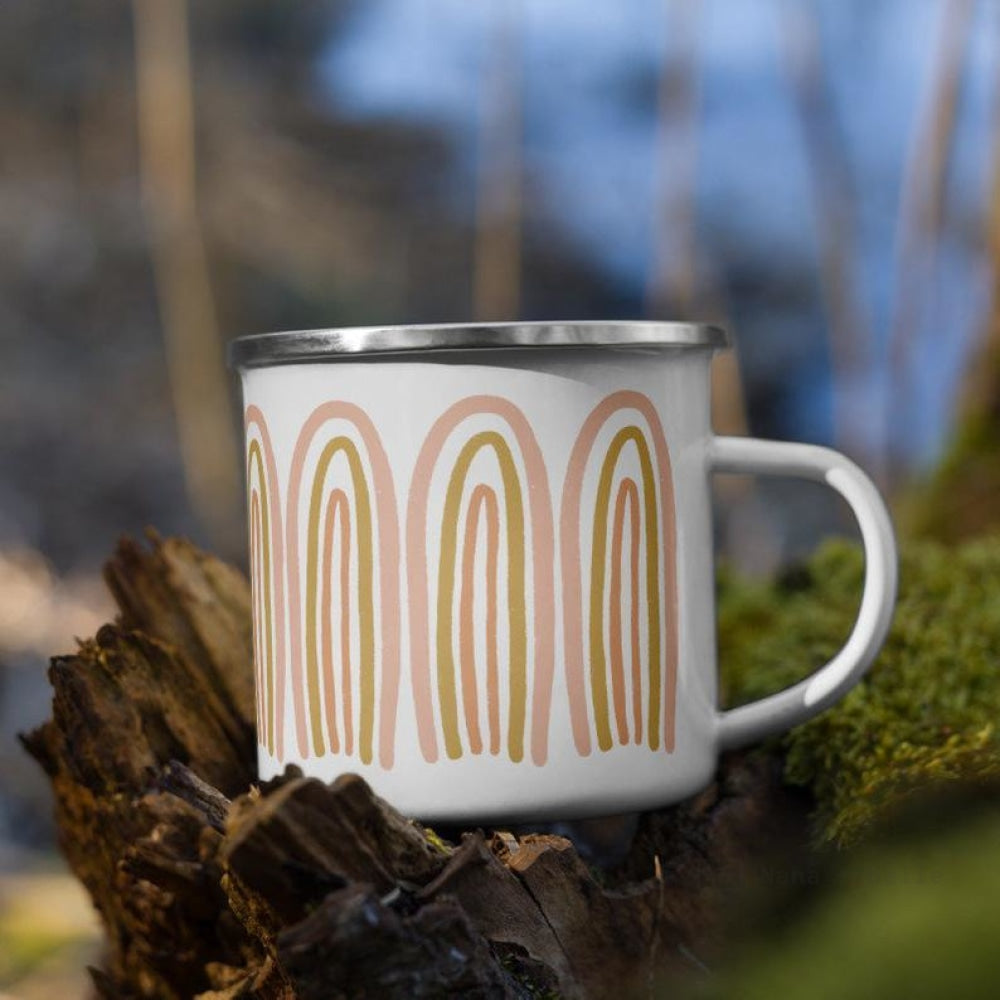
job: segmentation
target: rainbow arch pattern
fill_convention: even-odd
[[[525,413],[504,397],[482,394],[463,398],[440,414],[421,445],[406,498],[405,545],[410,677],[419,749],[427,762],[485,753],[542,766],[547,760],[556,648],[555,546],[558,540],[566,688],[575,749],[583,756],[629,744],[674,750],[677,672],[676,528],[670,455],[656,409],[646,395],[627,390],[610,394],[590,412],[576,438],[566,471],[556,538],[548,470]],[[341,755],[390,770],[394,760],[401,663],[400,522],[390,462],[374,424],[361,407],[344,401],[328,401],[314,408],[296,436],[284,498],[271,436],[263,412],[252,404],[245,409],[247,493],[254,659],[259,740],[273,758],[284,763],[293,740],[298,758]],[[290,693],[294,734],[285,734],[286,704]]]
[[[594,741],[602,752],[631,742],[670,752],[674,749],[677,660],[676,524],[670,457],[660,419],[651,401],[641,393],[625,390],[608,395],[587,417],[571,452],[563,493],[560,521],[560,545],[564,616],[564,650],[573,737],[579,755],[590,755]],[[590,531],[592,560],[585,567],[581,555],[581,531]],[[627,635],[621,624],[625,594],[622,578],[627,563],[629,623]],[[630,447],[639,477],[624,474],[622,455]],[[590,524],[581,524],[582,509],[593,510]],[[582,504],[588,485],[593,504]]]
[[[284,560],[281,500],[274,452],[266,420],[258,407],[251,405],[246,408],[244,425],[247,445],[246,474],[249,513],[251,589],[256,702],[259,738],[268,751],[279,759],[284,757],[285,642]]]
[[[504,750],[512,763],[524,760],[527,736],[531,760],[538,766],[546,762],[554,664],[554,533],[548,475],[539,445],[522,410],[500,396],[476,395],[458,401],[441,415],[430,430],[418,455],[409,492],[406,526],[407,572],[412,680],[420,749],[427,762],[438,761],[441,743],[448,759],[484,752],[483,728],[488,729],[488,751],[495,756]],[[485,526],[485,665],[476,664],[474,604],[475,570],[481,520]],[[492,453],[497,473],[493,483],[473,475],[474,461],[483,453]],[[430,494],[437,476],[444,476],[444,501],[432,519]],[[507,690],[502,690],[498,659],[502,648],[507,653]],[[447,443],[462,440],[456,459],[450,464],[442,457]],[[436,601],[431,608],[428,578],[436,568]],[[485,720],[480,717],[482,676],[486,687]],[[501,539],[507,579],[501,595]],[[500,610],[506,605],[506,632],[501,637]],[[478,426],[487,418],[489,429],[468,432],[469,425]],[[428,553],[428,537],[437,540],[434,552]],[[502,715],[506,714],[506,739],[502,731]],[[454,616],[457,589],[458,625]]]
[[[379,763],[385,769],[392,768],[399,681],[399,532],[394,483],[386,454],[372,420],[357,404],[332,400],[317,407],[303,424],[293,451],[288,484],[287,551],[290,660],[302,668],[292,671],[292,690],[298,752],[303,757],[345,752],[368,764],[374,760],[377,722]],[[336,612],[340,618],[340,644],[335,656],[331,616]],[[346,472],[344,485],[335,485],[335,461],[342,456]],[[334,535],[339,535],[339,574],[333,575]],[[351,632],[357,632],[358,665],[353,670]],[[300,532],[300,517],[305,523],[305,543]]]
[[[247,483],[250,535],[251,596],[254,613],[254,651],[260,741],[279,762],[286,760],[286,689],[291,688],[297,755],[302,758],[330,753],[356,757],[368,765],[376,759],[385,770],[393,765],[399,681],[399,529],[395,490],[387,457],[373,423],[359,406],[334,400],[316,407],[305,422],[294,445],[289,475],[284,527],[274,452],[265,418],[257,406],[246,407]]]

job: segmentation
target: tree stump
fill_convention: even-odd
[[[61,848],[99,910],[107,936],[105,965],[92,973],[100,997],[235,998],[595,997],[648,995],[674,976],[698,975],[723,949],[732,908],[779,845],[804,843],[805,805],[781,784],[781,760],[763,753],[727,757],[714,784],[687,803],[643,816],[627,853],[602,869],[586,863],[571,840],[547,830],[429,831],[380,800],[361,779],[347,773],[329,786],[291,769],[272,783],[256,782],[249,589],[243,575],[184,541],[150,536],[148,546],[124,539],[104,570],[121,615],[71,655],[52,660],[53,718],[22,740],[52,780]],[[557,828],[596,839],[601,822]]]

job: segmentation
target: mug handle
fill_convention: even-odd
[[[897,554],[891,519],[874,484],[853,462],[834,450],[812,445],[738,437],[714,437],[709,447],[709,465],[712,473],[751,473],[800,477],[824,483],[845,498],[859,524],[865,555],[865,574],[863,594],[857,620],[847,642],[829,662],[795,685],[746,705],[717,713],[717,737],[720,750],[743,746],[806,721],[836,701],[858,682],[875,658],[889,630],[897,589]]]

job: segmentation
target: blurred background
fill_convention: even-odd
[[[637,0],[590,4],[559,0],[348,0],[293,4],[256,0],[6,1],[0,6],[0,818],[0,871],[21,873],[0,879],[0,932],[18,933],[26,872],[63,900],[44,907],[73,915],[75,888],[58,880],[45,784],[14,738],[48,714],[44,663],[111,614],[98,573],[117,536],[151,526],[244,559],[236,386],[223,367],[224,342],[241,333],[320,326],[469,320],[638,318],[707,319],[728,325],[739,348],[716,367],[716,428],[835,445],[868,468],[902,513],[948,538],[989,517],[993,462],[964,461],[960,450],[985,437],[975,414],[996,412],[1000,251],[1000,6],[992,0]],[[765,573],[809,551],[825,533],[853,530],[834,499],[805,485],[720,483],[718,520],[721,553],[747,572]],[[0,955],[0,982],[21,996],[52,995],[52,939],[94,948],[85,905],[49,938],[28,935],[17,960]],[[927,520],[921,498],[943,489],[937,469],[977,469],[963,515]]]

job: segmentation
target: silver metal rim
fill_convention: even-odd
[[[228,364],[237,369],[285,364],[315,362],[378,354],[407,354],[572,347],[621,348],[724,348],[731,342],[723,328],[705,324],[643,321],[587,321],[581,322],[420,325],[344,328],[284,332],[243,336],[229,343]]]

